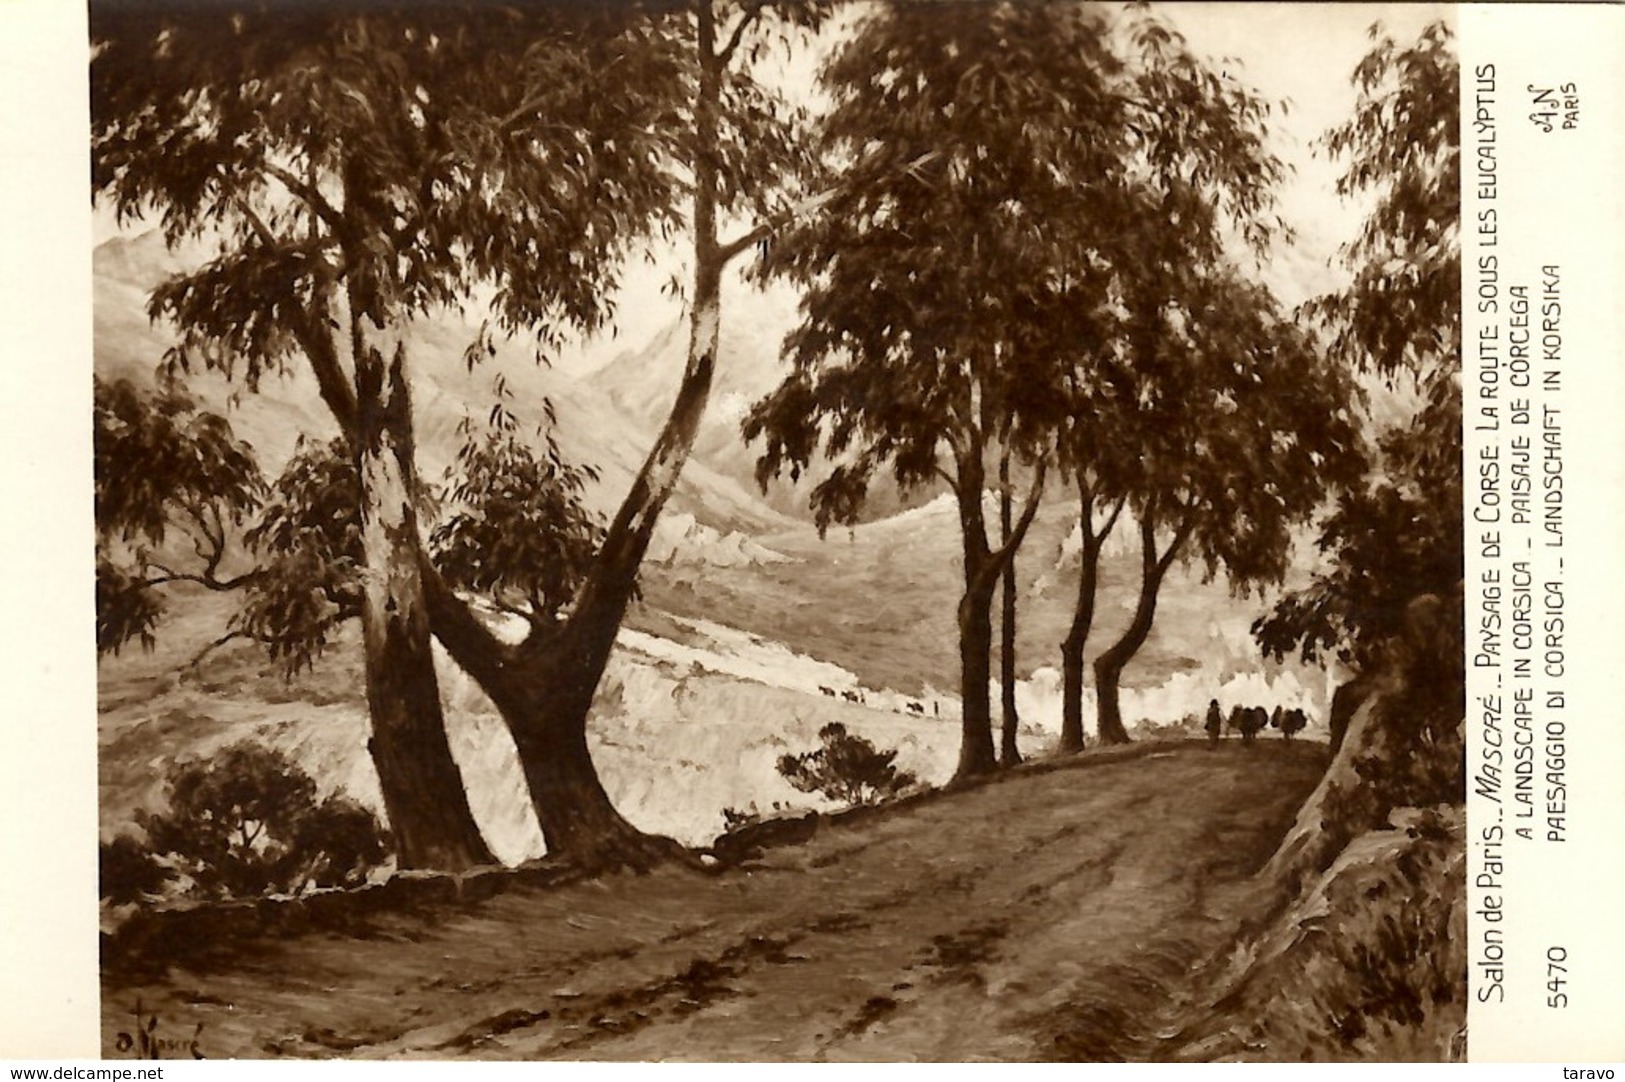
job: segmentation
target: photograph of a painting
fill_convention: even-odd
[[[105,1057],[842,1061],[1456,1061],[1468,1048],[1463,754],[1459,64],[1450,6],[757,0],[250,3],[90,0],[101,1046]]]

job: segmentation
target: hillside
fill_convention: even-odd
[[[447,311],[412,322],[404,334],[411,363],[419,468],[426,480],[438,481],[461,443],[456,428],[465,417],[483,418],[496,398],[495,386],[500,376],[513,393],[508,406],[528,432],[544,423],[543,402],[551,401],[562,421],[556,433],[568,459],[598,468],[603,480],[588,495],[589,502],[606,515],[613,512],[658,431],[614,400],[592,375],[538,362],[534,346],[518,340],[498,341],[497,352],[470,369],[463,356],[480,332],[480,315],[472,310],[466,313]],[[144,313],[149,290],[202,252],[169,252],[156,230],[133,237],[116,237],[97,247],[94,257],[95,370],[99,377],[147,384],[174,338],[166,324],[153,324]],[[323,439],[337,432],[303,363],[262,380],[258,393],[213,372],[195,372],[186,383],[209,407],[225,413],[240,436],[255,446],[265,470],[274,475],[290,455],[300,433]],[[715,472],[700,459],[689,464],[672,504],[723,533],[781,528],[788,521],[734,478]],[[646,348],[629,352],[617,363],[620,370],[637,369],[651,385],[666,379],[660,336]]]
[[[676,868],[598,881],[545,883],[546,876],[503,872],[470,885],[466,902],[443,890],[423,891],[421,902],[356,895],[330,906],[250,907],[212,915],[205,935],[176,920],[120,940],[104,965],[104,1045],[112,1050],[137,1004],[170,1035],[192,1036],[205,1056],[667,1060],[910,1060],[1157,1059],[1189,999],[1192,967],[1229,945],[1268,898],[1250,876],[1266,859],[1324,765],[1323,749],[1270,743],[1251,747],[1162,744],[1015,772],[994,783],[823,824],[806,844],[767,850],[743,866],[710,875]]]

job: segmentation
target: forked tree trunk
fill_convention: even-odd
[[[643,833],[617,812],[604,790],[591,759],[586,732],[591,703],[609,659],[655,526],[690,454],[711,392],[720,337],[721,273],[730,255],[720,250],[716,237],[716,167],[703,151],[694,160],[695,279],[686,362],[672,410],[620,506],[566,623],[555,631],[509,649],[496,641],[436,576],[430,576],[435,632],[452,656],[492,699],[513,737],[549,853],[582,867],[646,869],[662,860],[687,853],[676,841]],[[709,2],[699,5],[700,88],[695,113],[696,139],[701,147],[715,146],[721,72],[715,49],[715,25]]]
[[[1083,708],[1084,652],[1091,631],[1098,586],[1099,559],[1105,541],[1116,521],[1122,506],[1120,501],[1097,535],[1092,526],[1093,495],[1085,483],[1080,480],[1080,574],[1073,616],[1067,634],[1061,643],[1063,704],[1062,727],[1057,752],[1063,754],[1076,753],[1084,748]]]
[[[1102,743],[1117,744],[1129,742],[1120,707],[1120,683],[1123,670],[1145,642],[1154,623],[1157,598],[1161,582],[1186,533],[1183,526],[1175,535],[1166,554],[1159,558],[1156,547],[1154,514],[1149,510],[1141,516],[1142,564],[1142,581],[1134,616],[1124,634],[1095,660],[1097,702],[1097,730]]]
[[[555,631],[512,648],[499,643],[437,577],[429,574],[435,633],[450,654],[493,701],[513,738],[549,854],[583,867],[644,869],[685,851],[671,839],[648,835],[627,822],[614,808],[602,786],[590,756],[586,732],[590,708],[636,584],[637,573],[661,511],[674,490],[697,433],[712,384],[720,316],[719,269],[715,260],[702,263],[696,287],[689,357],[672,412],[621,505],[567,622]]]
[[[956,611],[960,639],[962,716],[960,756],[952,781],[959,782],[991,772],[997,767],[992,731],[990,693],[993,597],[1005,564],[1018,548],[1035,516],[1045,480],[1045,462],[1040,458],[1027,501],[1019,520],[1013,524],[1008,540],[996,551],[989,551],[981,504],[983,474],[979,458],[973,454],[959,458],[956,492],[960,518],[965,587]]]
[[[366,693],[373,732],[367,744],[375,765],[400,867],[458,871],[494,861],[471,814],[463,779],[449,749],[431,648],[429,619],[418,563],[419,536],[412,494],[416,491],[409,400],[399,351],[389,363],[371,347],[356,350],[357,403],[354,451],[360,490],[364,574],[362,614]]]

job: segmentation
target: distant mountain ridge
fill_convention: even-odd
[[[438,483],[459,446],[458,426],[467,416],[479,423],[496,400],[495,381],[500,373],[512,394],[507,404],[526,431],[535,432],[543,419],[542,400],[552,401],[558,421],[555,434],[569,459],[598,469],[602,478],[588,499],[602,514],[612,514],[639,467],[668,408],[682,361],[680,327],[669,328],[642,349],[625,352],[605,369],[578,377],[537,363],[532,346],[522,341],[499,342],[496,354],[470,369],[463,355],[478,333],[477,321],[451,311],[412,321],[406,331],[415,411],[420,473]],[[170,327],[150,321],[145,311],[151,290],[166,278],[209,256],[200,244],[171,252],[156,229],[139,235],[113,237],[94,252],[95,371],[100,377],[149,384],[164,353],[176,340]],[[284,376],[265,379],[258,394],[215,373],[195,373],[186,383],[201,400],[229,417],[240,436],[255,446],[266,472],[274,474],[292,453],[300,435],[325,440],[337,429],[319,398],[313,378],[296,361]],[[756,533],[785,526],[787,520],[732,471],[717,471],[700,453],[686,467],[672,506],[720,533]],[[730,428],[712,421],[705,434],[714,459],[727,461],[725,432],[740,446],[736,421]]]

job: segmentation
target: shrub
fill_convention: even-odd
[[[318,801],[314,779],[285,754],[250,741],[232,745],[206,761],[177,764],[168,777],[169,812],[142,816],[150,857],[186,875],[197,892],[216,897],[245,897],[273,893],[295,893],[308,887],[355,886],[385,860],[388,836],[373,814],[347,797],[334,796]]]
[[[173,873],[158,862],[140,840],[128,834],[121,834],[109,842],[103,842],[99,848],[100,896],[116,905],[137,902],[150,895],[161,895],[173,878]]]
[[[839,722],[825,725],[818,734],[824,746],[813,751],[779,757],[778,770],[798,791],[821,793],[830,799],[853,805],[869,805],[894,796],[916,782],[915,775],[897,769],[894,764],[897,750],[880,751],[867,739],[850,735]]]

